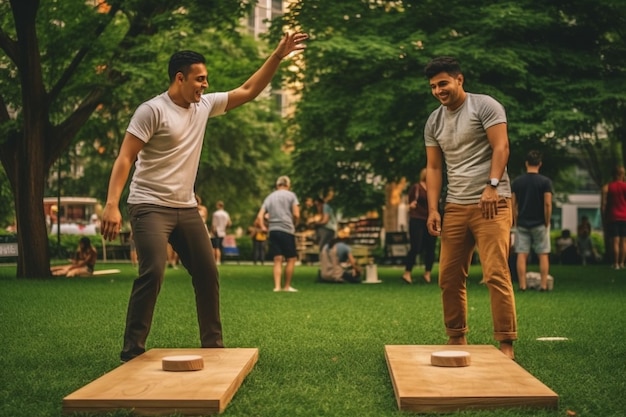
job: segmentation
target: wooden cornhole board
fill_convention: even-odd
[[[138,415],[168,415],[178,413],[184,415],[202,415],[222,413],[258,359],[258,348],[206,349],[152,349],[113,370],[74,392],[63,399],[63,412],[107,412],[120,409],[131,409]],[[205,365],[202,370],[179,372],[163,371],[162,358],[179,355],[201,355]]]
[[[385,345],[385,354],[399,410],[426,413],[442,413],[470,409],[490,409],[520,407],[543,408],[558,408],[558,395],[492,345],[465,345],[461,346],[439,345]],[[471,356],[471,365],[462,367],[444,367],[431,365],[431,353],[439,351],[452,350],[467,351]]]
[[[122,271],[118,269],[106,269],[104,270],[95,270],[92,274],[93,276],[106,275],[119,273]]]

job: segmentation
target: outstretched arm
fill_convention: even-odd
[[[296,32],[292,34],[286,33],[274,51],[259,69],[246,81],[239,87],[228,92],[228,103],[226,107],[226,111],[230,110],[252,100],[257,97],[270,82],[277,70],[283,58],[295,51],[303,50],[306,46],[303,42],[308,38],[308,34]]]

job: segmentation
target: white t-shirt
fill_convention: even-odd
[[[203,95],[199,103],[192,103],[189,108],[180,107],[171,100],[167,91],[141,104],[136,110],[126,130],[146,143],[140,152],[135,163],[135,171],[130,185],[129,204],[154,204],[167,207],[180,208],[197,206],[194,191],[194,187],[206,126],[209,118],[224,114],[228,99],[228,93],[212,93]]]
[[[218,209],[213,213],[212,218],[212,226],[216,233],[217,237],[222,237],[222,238],[226,236],[226,229],[231,222],[229,215],[226,211],[222,209]]]
[[[487,138],[486,131],[491,126],[507,122],[505,111],[502,105],[490,96],[478,94],[467,93],[466,100],[460,107],[453,111],[449,111],[446,107],[441,106],[432,112],[424,128],[425,146],[437,146],[442,150],[447,170],[448,187],[446,201],[461,204],[473,204],[478,203],[489,179],[493,151]],[[505,197],[511,197],[510,183],[506,169],[497,188],[498,195]]]

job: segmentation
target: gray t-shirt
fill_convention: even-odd
[[[299,205],[297,197],[292,191],[284,189],[278,189],[267,196],[263,203],[263,207],[268,214],[269,212],[268,227],[268,231],[281,231],[292,234],[295,234],[295,228],[293,214],[293,205]]]
[[[486,134],[486,129],[498,124],[507,122],[505,110],[501,104],[491,97],[486,95],[467,93],[465,102],[456,110],[450,111],[442,105],[432,113],[426,123],[424,132],[425,146],[437,146],[442,150],[447,170],[448,187],[446,201],[461,204],[473,204],[478,203],[488,181],[491,167],[492,150]],[[510,182],[506,169],[497,188],[498,194],[503,197],[511,197]]]

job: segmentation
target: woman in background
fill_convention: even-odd
[[[426,170],[425,168],[420,171],[419,182],[411,186],[408,193],[409,213],[409,229],[410,249],[405,262],[405,270],[402,276],[403,281],[409,284],[413,284],[411,273],[416,261],[416,255],[422,254],[425,267],[423,278],[426,283],[431,283],[431,273],[435,257],[435,251],[436,237],[431,235],[427,230],[426,221],[428,217],[428,207],[426,187]]]
[[[53,276],[64,276],[68,277],[85,276],[92,276],[97,258],[97,252],[91,243],[90,239],[87,237],[82,237],[79,242],[79,246],[70,264],[68,265],[55,266],[50,269]]]

